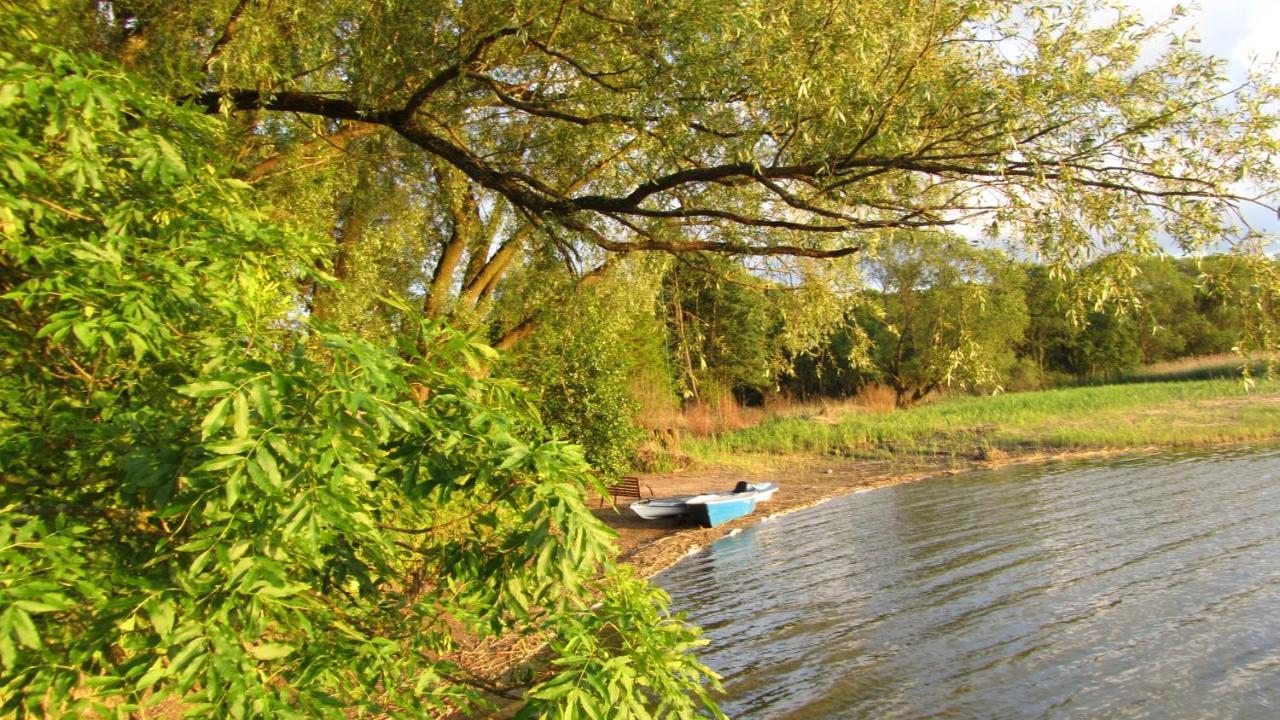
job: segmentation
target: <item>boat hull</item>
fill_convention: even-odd
[[[633,512],[640,517],[647,520],[681,516],[688,513],[688,508],[684,498],[672,498],[670,499],[642,501],[633,503],[629,506]]]
[[[765,502],[770,500],[779,487],[777,483],[749,483],[747,486],[748,489],[755,492],[757,502]]]
[[[722,524],[750,514],[755,510],[756,502],[755,492],[716,497],[700,497],[692,499],[687,503],[689,517],[704,527],[712,528]]]

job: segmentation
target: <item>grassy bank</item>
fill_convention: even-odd
[[[747,455],[822,455],[875,458],[904,454],[974,456],[998,451],[1011,453],[1145,447],[1180,447],[1265,440],[1280,436],[1280,381],[1260,381],[1247,393],[1239,377],[1227,379],[1082,387],[984,397],[955,397],[907,410],[886,413],[850,412],[836,419],[795,417],[769,420],[757,426],[714,438],[686,440],[684,450],[698,462],[711,465],[740,464]]]

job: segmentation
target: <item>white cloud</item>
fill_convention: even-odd
[[[1193,29],[1200,39],[1203,52],[1225,58],[1230,64],[1230,75],[1235,79],[1242,79],[1253,55],[1261,62],[1266,62],[1280,52],[1280,3],[1275,0],[1213,0],[1201,6],[1175,0],[1126,0],[1126,4],[1139,11],[1149,23],[1166,19],[1175,5],[1182,4],[1189,9],[1188,16],[1176,26],[1179,30]]]

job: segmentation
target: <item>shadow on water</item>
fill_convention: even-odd
[[[712,640],[702,658],[725,677],[724,709],[732,718],[1251,717],[1280,718],[1280,449],[1167,455],[985,472],[856,494],[751,528],[719,542],[655,578]]]

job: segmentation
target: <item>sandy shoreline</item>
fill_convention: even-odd
[[[1156,448],[1129,448],[1125,449],[1046,453],[1042,452],[968,460],[961,458],[864,461],[810,457],[788,458],[786,470],[770,468],[748,471],[713,468],[638,476],[646,499],[651,488],[655,497],[677,496],[730,488],[740,479],[777,482],[781,488],[768,503],[761,504],[753,514],[713,529],[690,527],[682,520],[642,520],[621,502],[616,510],[605,504],[593,512],[618,533],[619,559],[635,567],[643,577],[651,577],[734,530],[817,505],[828,500],[855,492],[971,471],[1016,465],[1101,457],[1150,451]]]

